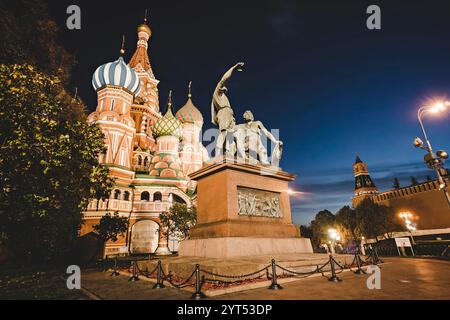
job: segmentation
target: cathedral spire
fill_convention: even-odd
[[[138,37],[137,48],[131,59],[129,63],[131,67],[139,71],[144,71],[148,73],[153,78],[155,78],[152,69],[147,51],[148,47],[148,42],[152,34],[152,32],[147,22],[147,9],[146,11],[144,21],[144,23],[140,24],[137,29]]]

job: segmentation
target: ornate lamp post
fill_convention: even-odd
[[[449,205],[450,205],[450,195],[448,194],[447,187],[446,183],[443,177],[445,174],[445,170],[443,166],[445,160],[449,157],[447,151],[440,150],[434,153],[423,124],[422,118],[424,114],[429,113],[437,114],[446,110],[450,105],[450,101],[438,102],[431,106],[424,106],[418,109],[418,119],[425,139],[425,143],[417,136],[414,141],[414,146],[422,149],[427,151],[427,154],[425,154],[424,159],[429,168],[435,170],[436,172],[439,183],[439,190],[443,190],[445,196]]]

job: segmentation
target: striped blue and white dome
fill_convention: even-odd
[[[130,91],[135,95],[139,92],[141,85],[140,80],[136,72],[129,66],[125,63],[122,57],[119,57],[119,59],[113,62],[107,63],[99,67],[95,72],[93,76],[92,83],[93,86],[96,91],[101,88],[110,85],[122,87]]]

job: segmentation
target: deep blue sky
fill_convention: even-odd
[[[353,193],[353,177],[352,166],[357,152],[367,163],[376,183],[383,191],[391,187],[393,177],[398,176],[405,185],[412,174],[422,179],[430,173],[422,163],[422,153],[412,147],[412,139],[420,133],[416,116],[417,108],[431,98],[450,96],[450,5],[444,1],[230,1],[131,1],[122,3],[102,1],[63,1],[51,2],[51,11],[61,28],[61,43],[77,55],[78,64],[74,72],[73,84],[92,111],[96,106],[96,95],[91,86],[91,76],[98,65],[117,59],[122,34],[126,35],[127,60],[131,57],[136,45],[136,25],[142,22],[145,8],[149,8],[149,23],[153,31],[149,52],[155,75],[160,81],[160,97],[163,106],[169,89],[173,89],[175,104],[180,107],[185,101],[187,81],[193,80],[194,101],[208,121],[210,117],[210,102],[214,87],[226,69],[238,61],[246,61],[245,72],[234,77],[229,85],[231,102],[239,119],[244,110],[251,108],[256,118],[263,121],[268,128],[279,128],[285,147],[282,169],[298,175],[294,188],[308,193],[293,198],[293,214],[295,223],[308,223],[320,209],[335,211],[349,203]],[[434,148],[450,149],[449,111],[446,115],[425,119]],[[82,10],[82,31],[65,30],[65,8],[70,4],[78,4]],[[366,7],[371,4],[380,5],[382,12],[382,30],[370,31],[366,28]]]

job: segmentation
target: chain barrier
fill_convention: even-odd
[[[158,261],[158,263],[156,267],[150,272],[149,273],[148,269],[146,270],[142,270],[140,269],[138,264],[136,263],[137,272],[148,278],[151,278],[151,274],[152,276],[158,269],[161,263],[161,261]]]
[[[169,272],[168,276],[161,268],[161,278],[166,281],[174,287],[178,289],[181,289],[186,287],[193,286],[193,283],[189,283],[192,279],[196,273],[196,268],[189,277],[185,280],[179,283],[175,283],[172,279],[174,275],[173,275]]]
[[[327,266],[329,263],[329,261],[326,262],[326,263],[319,267],[318,265],[315,267],[317,268],[312,271],[308,272],[303,272],[293,271],[286,268],[282,266],[277,264],[276,266],[282,270],[286,272],[294,275],[303,276],[307,277],[315,273],[320,273],[323,268]]]
[[[175,288],[182,289],[187,287],[194,286],[195,290],[191,298],[196,300],[203,299],[206,297],[202,291],[202,287],[206,283],[221,284],[231,285],[256,280],[263,279],[265,273],[266,277],[272,281],[268,289],[275,290],[283,289],[278,282],[277,268],[283,271],[283,275],[292,275],[297,278],[306,278],[314,274],[320,274],[324,277],[333,282],[338,282],[342,281],[337,275],[341,273],[348,268],[356,274],[367,274],[361,267],[364,264],[368,263],[368,259],[373,265],[382,262],[379,258],[374,249],[363,262],[357,250],[351,263],[341,265],[330,253],[328,261],[321,266],[317,265],[314,270],[307,272],[302,272],[291,270],[276,263],[275,259],[272,259],[271,264],[264,267],[254,272],[238,275],[225,275],[202,269],[198,263],[189,277],[179,282],[173,280],[174,276],[170,271],[167,275],[163,270],[161,261],[159,260],[156,267],[150,272],[147,270],[140,270],[137,259],[131,260],[131,265],[127,269],[131,269],[132,276],[129,279],[130,282],[139,281],[139,274],[151,279],[156,272],[156,283],[152,289],[160,289],[165,288],[163,282],[166,281]],[[115,276],[119,275],[118,261],[116,257],[113,261],[113,272],[110,276]],[[324,274],[332,272],[330,278]],[[356,265],[357,270],[353,271],[352,267]],[[219,278],[219,279],[204,277],[207,276]],[[329,270],[324,269],[329,265]],[[105,262],[111,262],[109,259]],[[271,268],[271,273],[268,272]],[[336,271],[337,268],[341,270]]]
[[[223,275],[215,273],[202,269],[201,268],[201,272],[202,272],[209,275],[222,278],[231,279],[237,279],[249,277],[259,274],[262,272],[267,270],[267,269],[271,266],[269,265],[257,271],[251,273],[240,275]]]

